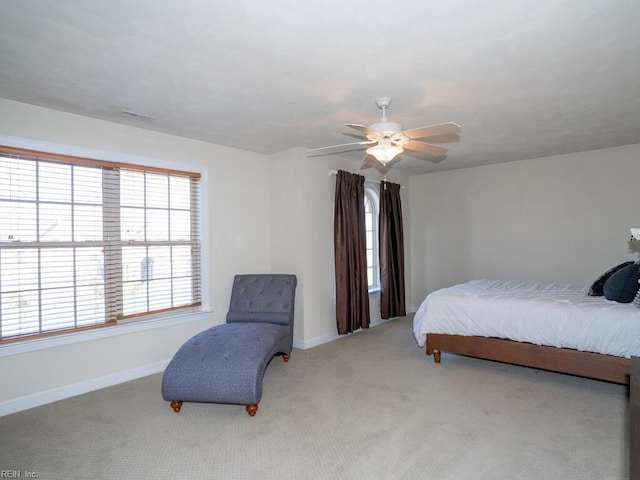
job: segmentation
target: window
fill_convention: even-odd
[[[374,290],[379,288],[378,246],[378,212],[379,204],[377,192],[373,188],[366,187],[364,196],[365,212],[366,245],[367,263],[367,273],[369,290]]]
[[[199,174],[128,164],[114,163],[0,146],[0,301],[0,340],[10,340],[27,336],[107,325],[122,319],[200,305]]]

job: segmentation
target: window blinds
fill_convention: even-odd
[[[200,263],[199,174],[107,162],[0,147],[0,301],[0,339],[5,340],[36,334],[104,325],[120,319],[199,305],[201,300]]]

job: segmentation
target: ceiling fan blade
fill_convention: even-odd
[[[447,134],[445,135],[441,135],[429,136],[428,138],[420,139],[428,142],[432,144],[438,144],[456,142],[460,141],[460,134]]]
[[[364,125],[354,124],[348,123],[344,125],[344,126],[355,129],[361,132],[366,135],[369,134],[374,134],[378,133]]]
[[[355,138],[360,139],[362,139],[362,134],[347,132],[343,132],[343,136],[344,135]]]
[[[461,126],[452,122],[440,124],[403,131],[404,135],[411,139],[417,139],[422,138],[461,133]]]
[[[345,147],[349,147],[364,146],[369,145],[377,142],[374,140],[372,141],[368,140],[364,140],[359,142],[353,142],[322,147],[307,150],[307,153],[311,153],[335,149],[344,149]]]
[[[447,153],[447,149],[440,146],[414,140],[411,140],[402,147],[405,149],[436,157],[445,155]]]

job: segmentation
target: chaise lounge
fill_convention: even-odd
[[[164,399],[171,402],[172,410],[179,412],[184,401],[246,405],[246,412],[252,417],[256,414],[263,390],[263,376],[267,366],[273,357],[280,352],[285,362],[289,360],[293,345],[294,303],[297,280],[295,275],[273,274],[235,275],[226,324],[216,326],[197,334],[181,346],[165,370],[162,383],[162,394]]]

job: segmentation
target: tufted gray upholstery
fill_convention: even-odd
[[[297,278],[293,275],[265,274],[261,275],[235,275],[227,320],[227,323],[236,322],[266,322],[292,326],[293,320],[293,312],[294,292]]]
[[[297,280],[294,275],[273,274],[235,275],[226,324],[213,327],[194,336],[180,348],[165,370],[162,385],[162,395],[165,400],[258,405],[262,396],[262,379],[268,363],[276,353],[291,354],[293,341],[294,303]]]

